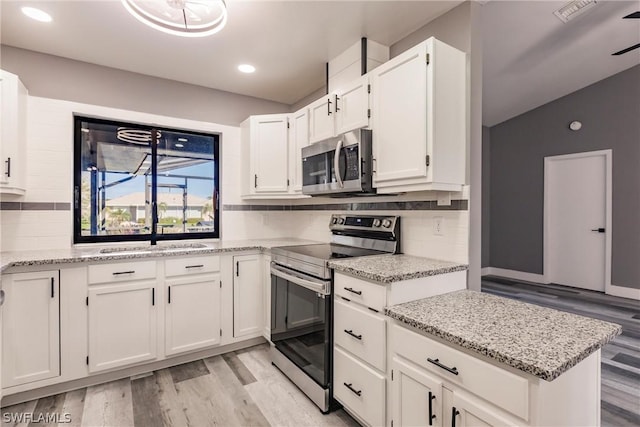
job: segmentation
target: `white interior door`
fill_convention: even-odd
[[[607,201],[608,161],[606,152],[593,152],[574,155],[545,157],[545,268],[548,280],[553,283],[600,291],[605,291],[608,252],[606,234],[611,231],[607,225]]]

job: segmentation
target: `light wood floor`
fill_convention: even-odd
[[[633,300],[610,296],[597,292],[555,285],[541,285],[490,276],[484,276],[482,282],[482,291],[493,294],[560,310],[620,324],[623,330],[621,335],[612,342],[603,347],[601,369],[602,380],[601,395],[601,423],[602,427],[625,426],[640,426],[640,302]]]
[[[267,343],[243,350],[157,371],[142,377],[133,377],[8,407],[2,409],[3,426],[26,426],[26,424],[4,423],[5,414],[32,413],[34,418],[38,418],[39,414],[70,413],[71,423],[57,425],[62,426],[133,426],[137,427],[184,426],[331,426],[359,426],[343,409],[324,416],[311,401],[277,369],[271,365]],[[54,425],[41,423],[37,427]]]

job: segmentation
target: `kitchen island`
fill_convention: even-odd
[[[389,414],[395,426],[414,424],[427,414],[442,425],[600,425],[600,348],[621,333],[621,327],[615,324],[473,291],[461,290],[392,306],[385,308],[385,314],[394,320],[390,330],[389,356],[394,379],[389,401]],[[431,396],[429,401],[420,397]]]

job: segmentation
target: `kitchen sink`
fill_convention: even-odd
[[[117,253],[130,252],[158,252],[174,250],[187,249],[199,249],[208,247],[204,244],[195,243],[191,244],[176,244],[157,246],[151,246],[125,247],[121,247],[105,248],[100,250],[100,253],[105,254]]]

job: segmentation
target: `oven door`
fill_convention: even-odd
[[[271,339],[277,350],[285,356],[322,387],[327,388],[330,382],[331,322],[331,281],[319,279],[286,268],[272,262],[271,267]]]

